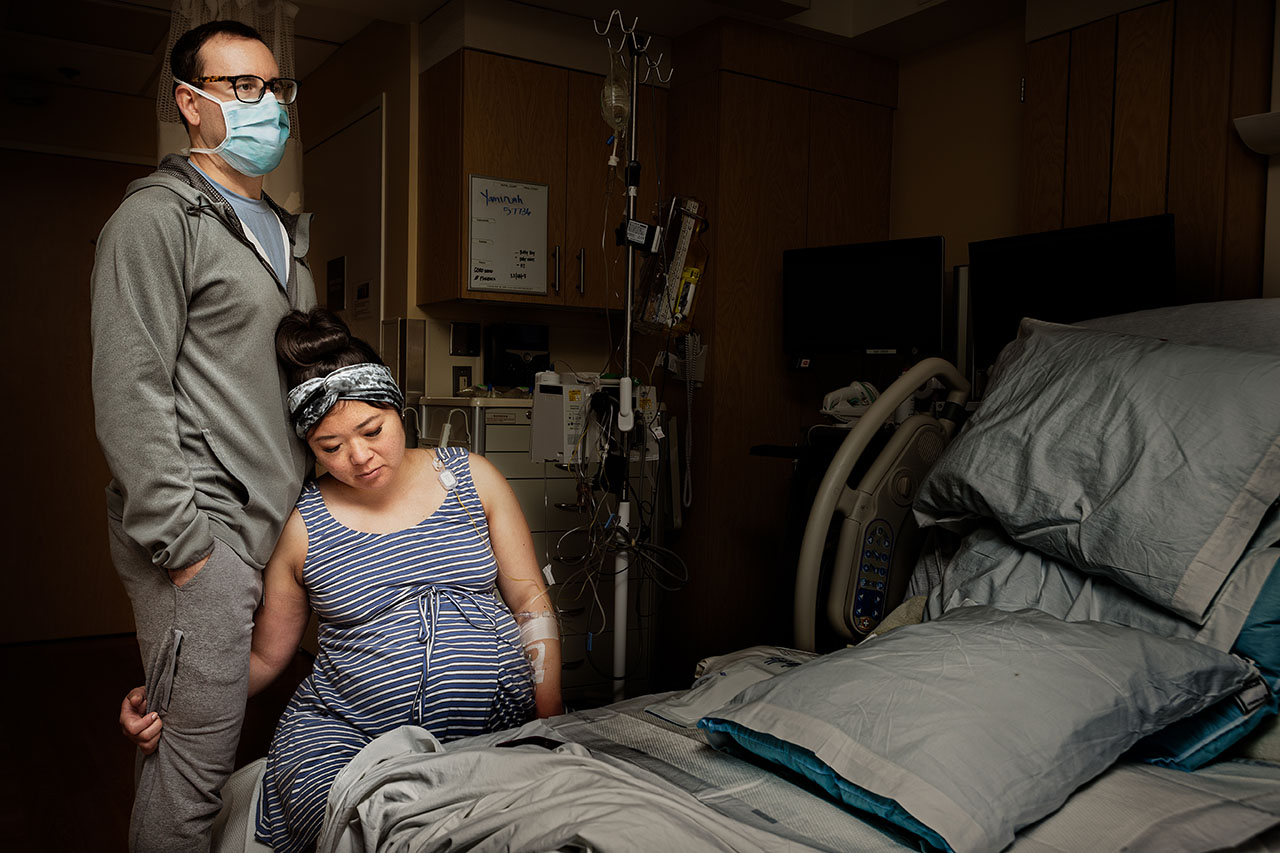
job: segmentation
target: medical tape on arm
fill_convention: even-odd
[[[543,683],[546,666],[546,642],[552,641],[560,642],[559,625],[553,612],[546,611],[524,612],[515,614],[526,656],[533,668],[535,685]]]

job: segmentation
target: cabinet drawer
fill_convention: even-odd
[[[526,424],[492,424],[485,427],[485,447],[486,453],[497,451],[506,451],[511,452],[522,451],[528,459],[531,445],[531,427]]]
[[[568,479],[576,477],[573,473],[550,462],[532,462],[528,448],[521,451],[499,451],[489,448],[484,455],[499,471],[507,480],[520,479]]]
[[[590,517],[584,513],[556,508],[559,503],[572,504],[576,503],[576,480],[562,479],[546,480],[511,480],[510,484],[524,513],[531,531],[564,531],[587,523]]]

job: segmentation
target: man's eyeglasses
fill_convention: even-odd
[[[283,105],[293,104],[297,96],[298,82],[291,78],[277,78],[267,82],[255,75],[211,75],[195,77],[191,82],[196,83],[221,82],[225,81],[230,82],[236,99],[241,102],[251,104],[260,103],[266,92],[270,90],[278,102]]]

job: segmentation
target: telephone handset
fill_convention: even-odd
[[[701,241],[701,234],[707,230],[708,223],[699,201],[691,197],[677,197],[670,200],[664,225],[661,230],[663,243],[656,246],[641,272],[641,281],[636,296],[635,327],[643,332],[683,334],[691,329],[691,318],[710,254]]]

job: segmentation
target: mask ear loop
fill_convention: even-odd
[[[466,514],[478,537],[487,544],[492,552],[492,543],[486,531],[482,531],[469,509],[463,501],[460,492],[457,488],[458,481],[456,475],[448,468],[435,451],[431,451],[432,455],[432,467],[437,473],[437,479],[446,492],[446,501],[450,492],[456,497],[458,504]],[[499,574],[510,581],[528,583],[540,586],[536,579],[514,577],[503,570],[495,554],[495,566]],[[551,607],[549,614],[554,616],[555,607],[550,601],[548,589],[543,585],[530,606],[536,604],[541,600],[546,600]]]
[[[175,79],[176,82],[190,90],[199,96],[201,96],[213,102],[218,105],[225,121],[226,119],[226,108],[223,106],[224,102],[193,85],[184,81]],[[219,154],[224,150],[229,134],[216,147],[212,148],[187,148],[188,153]]]

